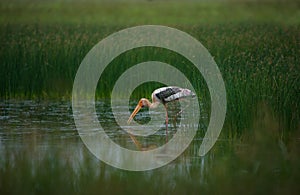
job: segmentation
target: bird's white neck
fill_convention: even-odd
[[[141,101],[142,101],[144,106],[146,106],[150,108],[157,108],[160,102],[156,101],[155,101],[151,103],[148,99],[144,98],[142,98]]]

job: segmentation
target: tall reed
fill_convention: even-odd
[[[298,37],[299,27],[295,27],[268,25],[247,24],[231,25],[178,26],[176,27],[191,34],[203,43],[211,53],[218,65],[225,81],[228,101],[228,108],[225,125],[232,127],[234,132],[241,132],[248,128],[256,111],[256,106],[261,102],[266,102],[274,109],[274,113],[280,118],[284,129],[297,129],[299,124],[299,71],[299,35]],[[1,69],[0,76],[0,95],[2,99],[20,98],[51,99],[70,99],[73,81],[77,70],[83,58],[93,46],[105,37],[123,27],[117,27],[103,26],[99,27],[85,26],[22,25],[3,25],[0,31],[1,35],[0,40],[2,44],[0,48]],[[118,78],[127,68],[144,61],[155,60],[169,63],[185,73],[192,83],[205,106],[206,112],[210,113],[210,97],[205,82],[200,74],[194,69],[192,64],[182,56],[164,49],[147,47],[132,50],[122,54],[112,61],[99,80],[96,98],[110,98],[111,89]],[[148,85],[145,89],[136,93],[136,98],[143,96],[149,97],[155,86]]]

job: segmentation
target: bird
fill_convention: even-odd
[[[133,119],[142,107],[157,108],[159,104],[163,104],[165,108],[166,112],[166,117],[165,121],[166,125],[166,136],[168,136],[168,116],[167,103],[186,98],[190,97],[192,98],[196,96],[196,94],[189,89],[177,87],[178,86],[168,86],[166,87],[162,87],[155,90],[153,92],[151,96],[152,100],[152,102],[145,98],[141,98],[138,103],[128,120],[127,123],[130,124]],[[176,114],[182,113],[182,109],[181,111]]]

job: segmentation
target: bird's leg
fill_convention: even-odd
[[[165,120],[166,126],[166,141],[168,141],[168,116],[167,105],[165,105],[166,115],[166,122]]]

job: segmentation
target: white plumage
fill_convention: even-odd
[[[166,133],[167,135],[168,121],[168,115],[166,103],[178,100],[189,97],[195,97],[196,95],[191,90],[174,86],[170,86],[168,87],[164,87],[154,90],[151,96],[152,98],[152,104],[148,99],[144,98],[141,98],[136,107],[131,115],[128,120],[128,125],[132,121],[134,117],[142,107],[146,106],[150,108],[155,108],[157,107],[159,103],[161,103],[165,106],[166,112]]]

